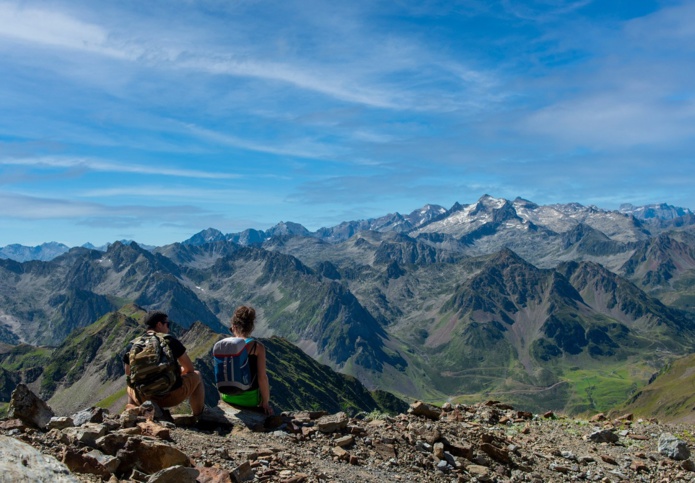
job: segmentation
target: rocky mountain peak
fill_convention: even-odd
[[[535,268],[534,266],[529,263],[512,250],[508,248],[504,248],[491,257],[489,262],[485,265],[488,267],[507,268],[517,266],[521,269],[525,270]]]
[[[224,234],[220,231],[214,228],[208,228],[199,232],[187,240],[181,243],[187,245],[202,245],[207,243],[211,243],[219,241],[224,241],[226,238]]]
[[[280,222],[275,226],[266,231],[267,236],[284,236],[288,235],[303,236],[309,236],[310,232],[306,228],[300,224],[292,222]]]

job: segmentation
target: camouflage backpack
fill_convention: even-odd
[[[146,334],[135,339],[129,353],[129,360],[130,374],[127,379],[128,385],[133,388],[142,402],[154,396],[162,396],[170,392],[176,382],[181,370],[164,335],[149,330]]]

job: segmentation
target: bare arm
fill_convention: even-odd
[[[267,415],[272,415],[273,411],[270,405],[270,394],[269,383],[266,370],[266,353],[265,348],[262,344],[257,343],[255,352],[257,357],[257,374],[261,399],[261,406]]]
[[[181,375],[194,372],[195,369],[191,360],[187,353],[185,353],[177,359],[181,367]]]

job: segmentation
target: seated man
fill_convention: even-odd
[[[139,337],[129,344],[123,357],[128,383],[127,392],[129,401],[125,408],[134,408],[149,400],[164,408],[173,407],[188,399],[193,415],[197,417],[204,411],[204,387],[200,373],[196,371],[182,343],[169,333],[169,321],[166,313],[160,311],[148,312],[144,321],[147,337]],[[160,373],[163,367],[169,365],[169,373]],[[157,358],[165,358],[164,364],[159,360],[152,361]],[[139,361],[130,361],[132,354]],[[138,350],[132,351],[134,345],[138,345]],[[134,367],[131,375],[131,362]],[[141,346],[145,347],[139,352]]]

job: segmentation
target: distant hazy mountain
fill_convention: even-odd
[[[672,220],[676,218],[688,215],[693,215],[693,213],[690,209],[672,206],[665,203],[640,206],[635,206],[631,204],[622,204],[619,209],[620,212],[629,214],[640,220],[658,219],[665,220]]]
[[[70,250],[66,245],[54,242],[48,242],[34,247],[29,247],[17,244],[8,245],[0,248],[0,259],[9,259],[21,262],[32,260],[48,261]]]

